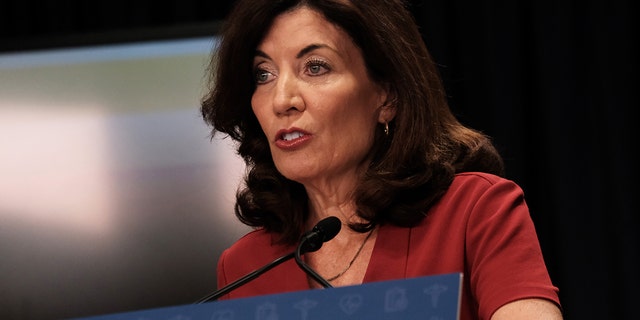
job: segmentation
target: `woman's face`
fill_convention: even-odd
[[[372,145],[376,124],[391,120],[387,111],[381,112],[386,99],[386,92],[369,78],[361,52],[346,33],[324,19],[321,14],[304,7],[283,14],[277,17],[262,42],[258,45],[253,64],[256,86],[252,99],[252,108],[269,142],[273,159],[278,170],[287,178],[308,185],[318,183],[354,183],[360,171],[367,163],[365,158]]]

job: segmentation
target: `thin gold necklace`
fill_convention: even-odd
[[[327,279],[327,281],[331,281],[335,280],[340,277],[347,271],[348,271],[361,252],[366,243],[371,236],[373,232],[373,228],[364,240],[356,253],[345,269],[336,275]]]

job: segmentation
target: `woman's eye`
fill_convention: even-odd
[[[265,70],[261,69],[257,69],[255,72],[255,79],[256,83],[260,84],[268,82],[270,79],[271,73]]]
[[[312,61],[307,64],[307,69],[309,74],[313,76],[321,75],[329,71],[328,65],[325,62],[321,61]]]

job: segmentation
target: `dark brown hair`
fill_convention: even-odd
[[[255,227],[264,227],[267,231],[278,233],[282,242],[291,243],[298,241],[308,215],[308,199],[303,186],[282,176],[276,169],[269,150],[268,142],[251,108],[251,97],[255,88],[252,72],[252,63],[255,50],[277,15],[300,6],[305,6],[322,14],[328,20],[346,32],[361,50],[370,76],[374,81],[389,88],[396,114],[387,137],[382,130],[376,130],[374,148],[370,152],[372,161],[354,194],[359,215],[370,223],[352,225],[354,229],[364,231],[378,224],[388,223],[400,226],[411,226],[423,219],[428,210],[450,185],[456,172],[479,171],[503,175],[502,159],[487,136],[462,125],[450,111],[438,71],[404,2],[400,0],[341,1],[335,0],[242,0],[237,3],[222,28],[220,44],[212,58],[210,69],[210,90],[202,101],[202,114],[206,122],[213,127],[212,136],[217,132],[225,133],[238,142],[238,152],[246,162],[248,171],[244,184],[237,193],[236,214],[243,223]]]

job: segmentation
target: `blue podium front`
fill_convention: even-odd
[[[400,320],[423,319],[454,320],[459,319],[460,300],[462,273],[452,273],[415,278],[369,283],[360,285],[302,291],[237,299],[216,301],[206,303],[176,306],[81,318],[88,320],[143,320],[147,319],[186,320],[288,320],[292,319],[301,320],[329,319],[333,320],[348,319],[396,319]]]

